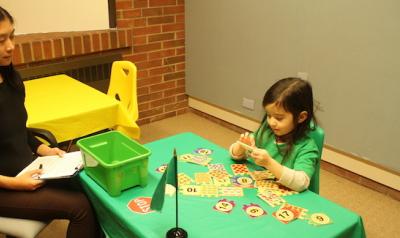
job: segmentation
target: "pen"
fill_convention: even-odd
[[[43,164],[40,164],[39,167],[39,169],[42,169],[43,168]]]

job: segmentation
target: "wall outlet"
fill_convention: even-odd
[[[244,97],[242,99],[242,105],[245,109],[246,108],[250,110],[254,110],[254,106],[255,102],[253,99],[249,99]]]
[[[308,78],[308,73],[306,72],[298,72],[297,75],[297,77],[302,78],[300,79],[307,80]]]

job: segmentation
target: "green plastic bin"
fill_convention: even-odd
[[[148,159],[151,153],[147,148],[118,131],[111,131],[78,140],[77,144],[82,152],[84,163],[84,169],[86,173],[112,196],[119,196],[123,190],[139,185],[143,187],[147,185],[148,175]]]

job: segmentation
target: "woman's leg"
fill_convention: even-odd
[[[60,188],[60,185],[53,185],[49,184],[33,192],[15,191],[0,189],[0,215],[4,216],[29,219],[48,221],[54,219],[68,219],[70,222],[67,233],[67,237],[102,237],[102,233],[97,221],[92,207],[85,194],[81,191],[63,188]]]

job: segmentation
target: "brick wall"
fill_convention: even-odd
[[[116,0],[117,29],[98,31],[30,34],[17,36],[13,62],[19,69],[67,61],[72,58],[96,54],[105,54],[111,51],[117,51],[123,53],[123,59],[132,61],[138,67],[138,79],[139,125],[181,114],[188,110],[188,101],[185,92],[185,47],[184,18],[184,0]]]
[[[117,29],[132,29],[133,35],[133,47],[131,52],[124,55],[124,58],[133,62],[138,66],[138,88],[139,114],[139,124],[143,124],[180,114],[186,112],[188,108],[188,101],[185,92],[185,46],[184,17],[184,0],[116,0]]]

